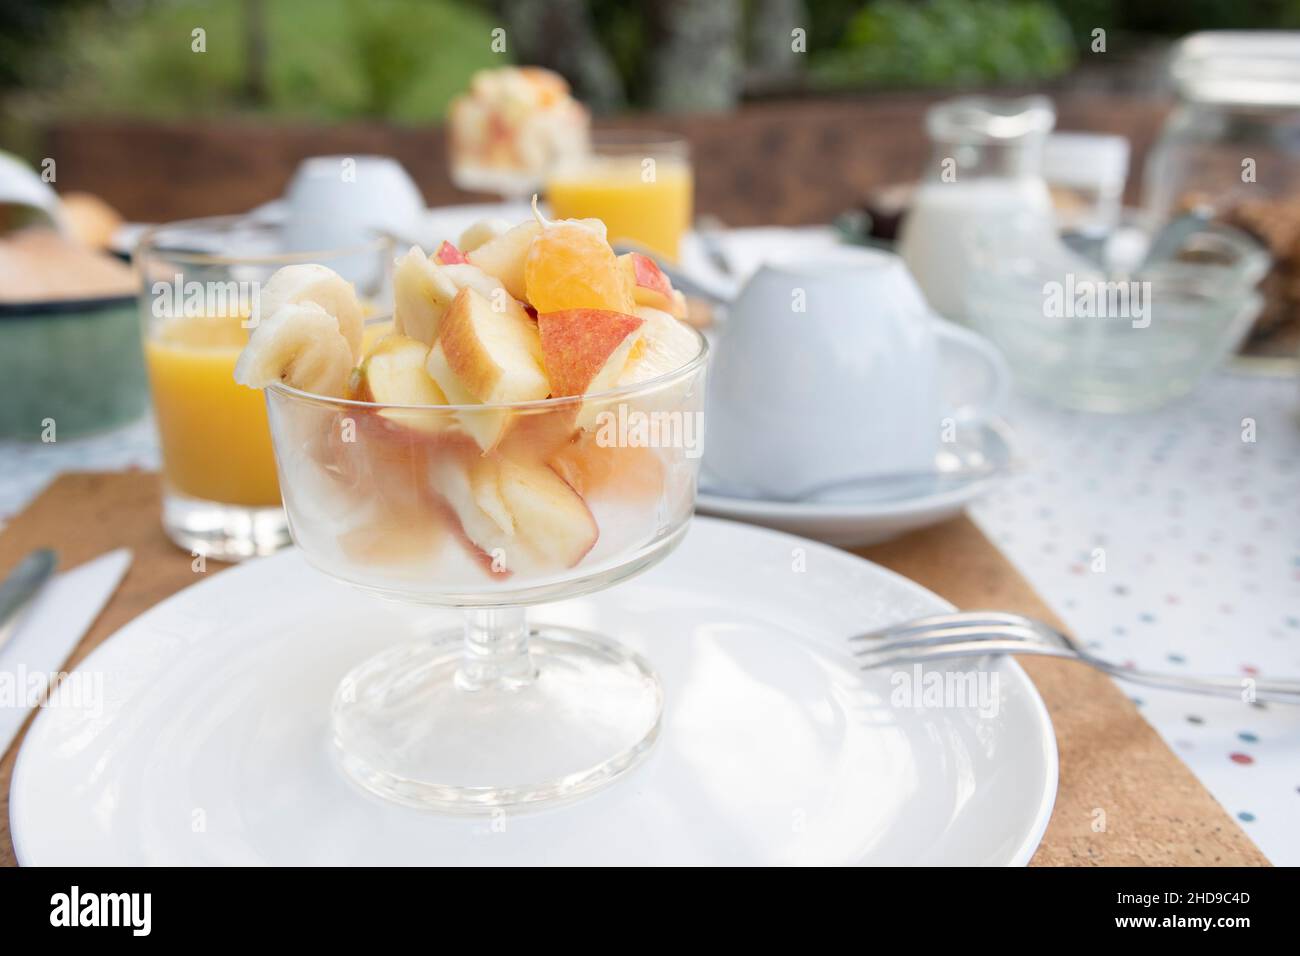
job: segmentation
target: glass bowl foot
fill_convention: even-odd
[[[344,773],[365,789],[401,804],[443,812],[479,813],[501,808],[540,808],[591,793],[633,768],[648,754],[659,732],[662,701],[660,681],[644,659],[613,641],[581,630],[547,626],[524,630],[521,617],[476,627],[473,611],[465,630],[389,649],[354,668],[338,686],[332,708],[333,741]],[[517,627],[514,646],[509,635]]]

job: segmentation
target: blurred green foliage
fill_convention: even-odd
[[[199,117],[232,112],[304,120],[382,119],[419,124],[438,119],[475,69],[501,64],[505,58],[490,51],[490,31],[504,21],[496,11],[511,0],[0,0],[0,94],[13,106],[19,93],[29,118],[57,115],[126,115],[150,118]],[[1106,28],[1112,48],[1125,36],[1152,34],[1173,36],[1199,29],[1300,28],[1300,0],[800,0],[808,23],[807,85],[825,90],[1031,83],[1063,74],[1087,48],[1093,28]],[[586,0],[592,23],[619,74],[630,101],[643,106],[649,60],[647,13],[649,0]],[[192,30],[206,30],[206,52],[192,51]]]
[[[1203,30],[1254,29],[1293,29],[1300,25],[1300,2],[1296,0],[1056,0],[1055,4],[1070,24],[1082,50],[1088,42],[1092,29],[1106,28],[1108,33],[1157,34],[1172,37]]]
[[[928,0],[919,4],[896,0],[879,0],[856,13],[848,22],[840,48],[813,57],[812,76],[818,86],[846,87],[875,86],[912,86],[933,87],[1028,82],[1050,78],[1069,70],[1076,56],[1069,24],[1051,4],[1034,0]]]
[[[65,19],[69,33],[51,52],[41,79],[41,107],[67,114],[121,114],[165,118],[242,111],[305,119],[379,118],[414,123],[440,120],[452,96],[463,90],[472,71],[504,62],[489,46],[496,21],[479,6],[453,0],[259,0],[265,40],[264,79],[259,101],[248,100],[249,0],[144,0],[130,4],[94,5]],[[194,51],[193,30],[203,29],[205,52]]]

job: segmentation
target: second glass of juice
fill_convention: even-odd
[[[286,251],[279,226],[238,217],[212,217],[161,225],[144,234],[134,254],[143,285],[140,299],[146,361],[163,462],[163,527],[175,544],[192,552],[230,561],[272,552],[289,543],[263,395],[234,383],[233,369],[258,313],[259,290],[276,270],[286,265],[313,263],[325,264],[353,282],[363,299],[379,304],[387,294],[391,241],[375,238],[345,249]]]
[[[629,242],[675,262],[679,259],[680,243],[692,221],[694,183],[688,142],[676,136],[638,131],[603,131],[592,134],[591,151],[560,164],[546,181],[547,202],[556,218],[598,218],[605,222],[611,242]]]

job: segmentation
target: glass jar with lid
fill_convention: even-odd
[[[1143,206],[1156,222],[1187,212],[1195,212],[1243,230],[1260,240],[1272,255],[1273,265],[1261,285],[1264,306],[1242,348],[1247,355],[1294,358],[1300,346],[1300,32],[1260,31],[1224,31],[1193,34],[1178,43],[1169,66],[1179,99],[1147,160],[1143,184]]]
[[[1055,112],[1047,97],[999,98],[969,96],[938,103],[927,112],[926,127],[933,144],[931,158],[902,226],[898,249],[933,308],[947,318],[964,322],[975,228],[991,220],[1035,221],[1054,235],[1053,201],[1042,175],[1043,143],[1055,122]]]

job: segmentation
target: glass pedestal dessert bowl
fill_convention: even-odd
[[[657,563],[681,540],[694,506],[704,345],[695,360],[669,377],[579,400],[549,400],[517,406],[429,407],[380,405],[320,397],[279,385],[267,389],[267,400],[283,495],[294,539],[311,564],[332,577],[399,601],[465,609],[464,629],[386,651],[356,667],[338,687],[332,713],[334,741],[347,774],[369,789],[401,802],[450,810],[526,804],[574,796],[599,786],[637,763],[657,736],[662,699],[658,679],[644,660],[605,636],[569,629],[528,627],[525,607],[606,588]],[[503,430],[498,448],[485,455],[468,432]],[[578,418],[591,418],[592,429],[574,428]]]
[[[310,564],[335,579],[408,604],[463,609],[464,627],[386,650],[359,664],[340,682],[332,706],[332,736],[343,770],[363,788],[404,804],[451,812],[540,805],[587,794],[635,766],[657,739],[662,705],[661,685],[646,661],[605,634],[527,623],[526,606],[577,596],[613,585],[663,560],[683,537],[693,510],[702,439],[706,344],[700,333],[642,300],[676,310],[681,303],[666,282],[640,290],[633,262],[619,262],[591,223],[531,224],[504,242],[529,255],[526,288],[491,255],[478,257],[512,282],[521,298],[446,242],[432,258],[414,249],[396,266],[393,330],[377,341],[357,324],[342,281],[317,273],[285,274],[262,292],[274,309],[254,330],[236,373],[238,381],[264,388],[279,478],[292,536]]]

